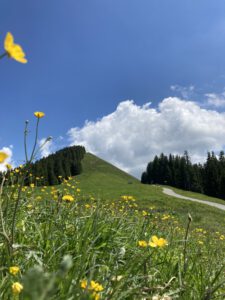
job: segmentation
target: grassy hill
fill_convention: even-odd
[[[154,185],[143,185],[134,177],[126,173],[109,163],[88,152],[82,162],[83,168],[83,172],[72,180],[78,181],[81,194],[86,197],[91,196],[104,200],[110,200],[110,201],[118,199],[123,195],[132,195],[138,200],[140,209],[148,209],[154,207],[154,210],[160,210],[165,212],[171,212],[179,216],[180,219],[186,222],[187,214],[190,213],[193,218],[193,226],[202,226],[208,228],[212,228],[215,230],[225,228],[225,215],[224,211],[205,205],[171,197],[162,193],[162,187]],[[223,200],[210,197],[201,194],[184,191],[172,188],[178,193],[188,196],[219,203],[225,204]]]

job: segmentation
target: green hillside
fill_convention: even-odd
[[[193,218],[193,226],[203,226],[208,228],[212,228],[215,230],[225,228],[225,215],[224,211],[205,205],[171,197],[162,193],[162,187],[154,185],[146,185],[142,184],[134,177],[126,173],[109,163],[88,152],[82,161],[83,170],[82,174],[78,175],[73,179],[77,182],[80,189],[82,197],[86,197],[93,196],[103,201],[110,200],[110,201],[119,199],[123,195],[132,195],[139,201],[139,209],[148,209],[154,207],[154,210],[161,210],[165,212],[171,212],[178,215],[184,223],[189,212]],[[174,189],[178,193],[204,200],[220,203],[225,203],[223,200],[209,197],[201,194],[185,192],[178,189]]]

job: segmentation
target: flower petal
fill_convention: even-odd
[[[158,237],[154,235],[154,236],[151,237],[151,239],[156,245],[158,242]]]
[[[9,31],[6,35],[4,42],[4,47],[7,52],[12,45],[13,45],[14,41],[13,35],[12,35]]]
[[[157,247],[157,245],[155,243],[151,242],[149,242],[149,246],[152,247]]]

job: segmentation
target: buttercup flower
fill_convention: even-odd
[[[90,289],[95,291],[96,292],[101,292],[103,290],[103,286],[100,284],[92,280],[90,283]]]
[[[25,54],[21,46],[17,44],[14,43],[14,38],[13,36],[9,31],[6,35],[4,43],[4,48],[7,54],[10,58],[12,58],[21,63],[27,63],[27,59],[25,58]]]
[[[146,241],[142,240],[138,241],[139,248],[140,247],[147,247],[148,245]]]
[[[64,195],[62,198],[62,200],[70,202],[74,201],[74,200],[73,196],[69,195]]]
[[[154,247],[163,247],[167,245],[168,245],[168,244],[167,240],[163,238],[159,238],[156,236],[152,236],[150,241],[149,242],[149,246]]]
[[[0,163],[2,163],[10,156],[8,154],[2,151],[0,151]]]
[[[101,298],[100,294],[99,294],[95,292],[92,294],[92,298],[95,300],[100,300]]]
[[[9,268],[9,270],[10,274],[15,275],[20,271],[20,268],[17,266],[13,266]]]
[[[86,289],[87,287],[87,280],[83,279],[83,281],[82,279],[80,283],[81,287],[81,288]]]
[[[20,294],[23,289],[23,285],[21,283],[17,282],[16,282],[12,284],[12,290],[13,294]]]
[[[34,112],[34,114],[37,118],[41,118],[45,116],[45,113],[43,112],[36,111],[38,112]]]

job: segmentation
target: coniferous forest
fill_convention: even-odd
[[[221,151],[218,157],[212,152],[208,152],[207,158],[205,164],[192,164],[187,151],[185,151],[183,156],[174,155],[170,154],[169,156],[163,154],[154,157],[153,161],[148,163],[146,171],[142,173],[141,182],[145,184],[159,184],[168,185],[182,189],[195,192],[203,193],[207,195],[220,198],[225,199],[225,156],[223,151]]]
[[[72,176],[79,175],[82,171],[82,167],[81,160],[83,159],[85,152],[85,148],[82,146],[73,146],[64,148],[46,157],[44,157],[30,164],[28,170],[26,170],[26,176],[24,180],[25,185],[35,184],[37,186],[41,186],[56,185],[61,183],[64,178],[66,179]],[[16,183],[18,178],[23,172],[23,166],[14,169],[14,174],[12,184]],[[10,171],[8,171],[8,179],[11,179],[10,175]],[[17,178],[14,177],[17,173]]]
[[[85,152],[85,148],[82,146],[73,146],[71,147],[67,147],[58,151],[55,153],[41,159],[32,164],[30,172],[32,174],[31,178],[28,176],[25,183],[28,185],[32,182],[34,182],[34,178],[39,180],[35,180],[38,186],[45,185],[56,185],[61,183],[62,179],[77,175],[82,172],[82,167],[81,160],[83,159]]]

